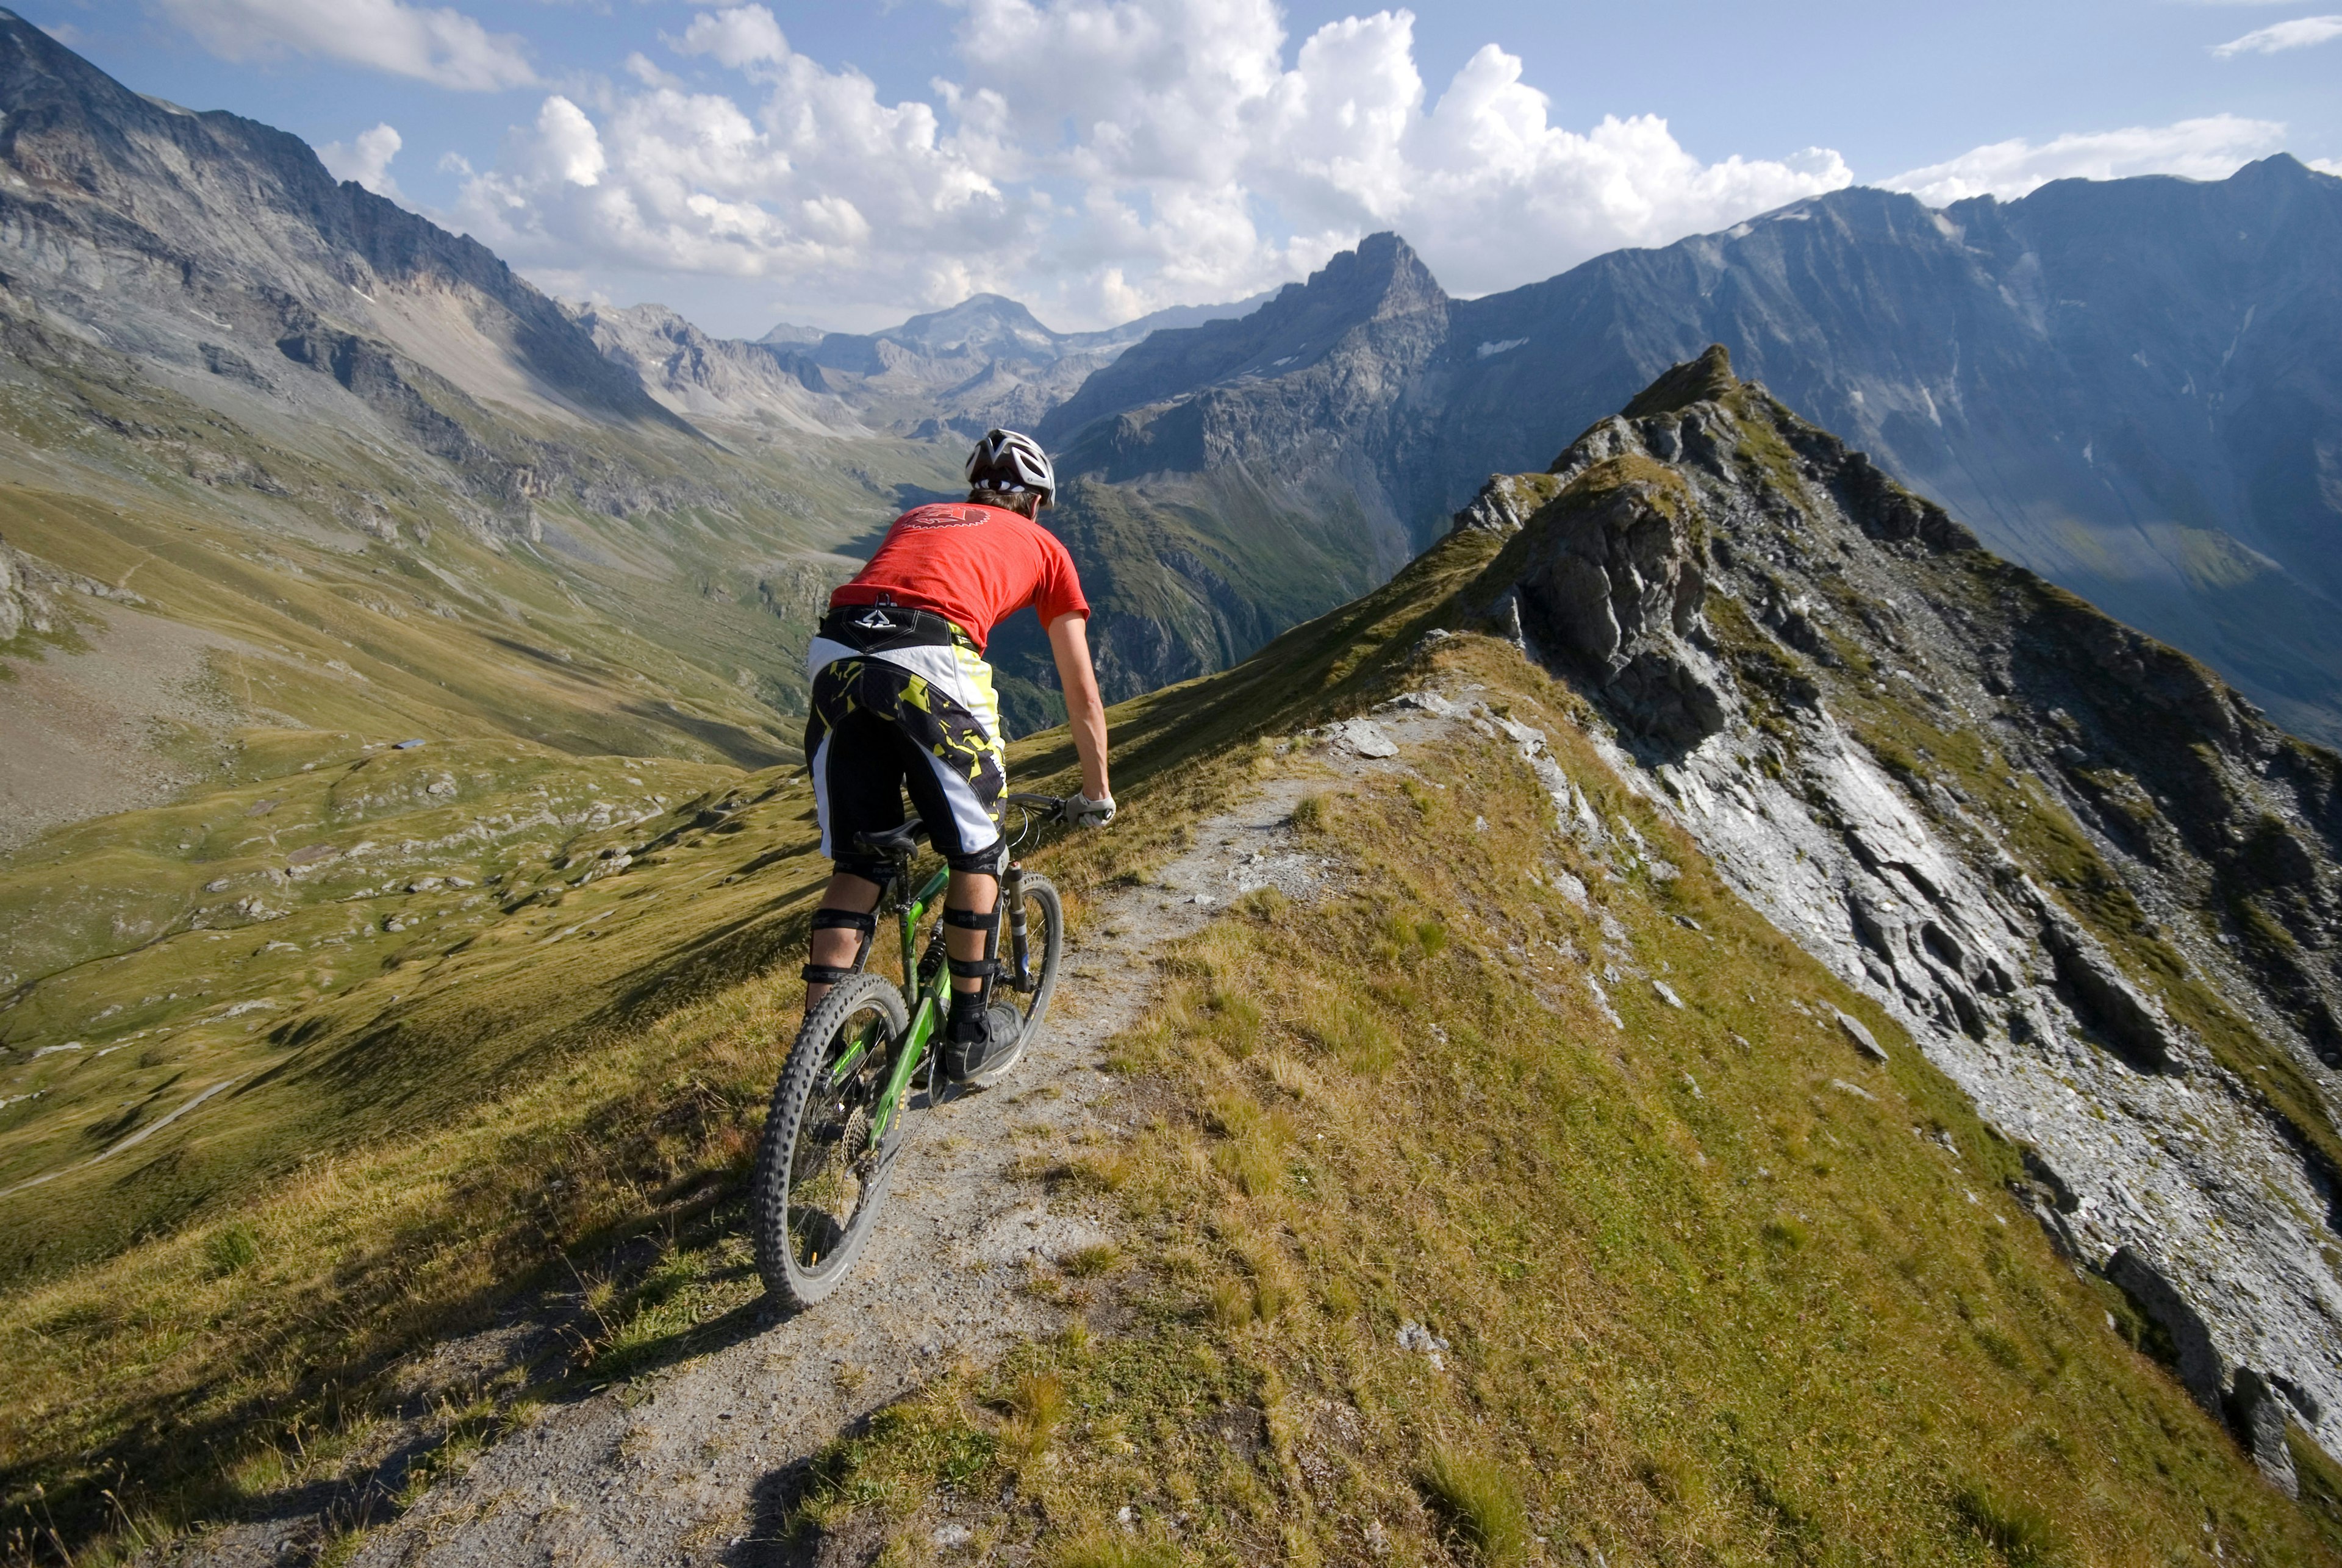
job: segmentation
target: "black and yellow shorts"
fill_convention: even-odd
[[[966,636],[943,617],[889,605],[831,611],[813,642],[807,663],[813,681],[806,742],[825,853],[845,871],[863,874],[876,869],[855,846],[856,834],[896,828],[906,820],[904,794],[923,820],[935,848],[958,870],[992,870],[1000,842],[998,816],[1006,780],[992,672]]]

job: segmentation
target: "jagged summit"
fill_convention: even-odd
[[[1738,388],[1740,384],[1732,373],[1729,352],[1722,344],[1711,345],[1696,358],[1672,367],[1627,404],[1620,417],[1630,419],[1679,411],[1696,403],[1718,401]]]
[[[1394,232],[1369,235],[1353,251],[1339,254],[1305,283],[1289,285],[1247,317],[1156,334],[1086,382],[1076,395],[1052,412],[1038,434],[1052,445],[1078,445],[1087,426],[1112,414],[1237,382],[1292,380],[1317,366],[1362,329],[1377,323],[1394,328],[1401,356],[1386,373],[1404,376],[1427,343],[1444,331],[1447,297],[1412,248]]]

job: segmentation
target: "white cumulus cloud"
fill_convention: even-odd
[[[2227,58],[2247,53],[2270,54],[2321,44],[2342,35],[2342,15],[2320,15],[2294,19],[2258,28],[2212,48],[2211,52],[2216,57]]]
[[[2282,123],[2224,115],[2179,121],[2168,125],[2062,135],[2038,145],[2018,138],[1981,146],[1947,162],[1915,169],[1881,183],[1887,188],[1909,192],[1935,207],[1980,195],[2014,200],[2053,180],[2074,177],[2108,179],[2157,172],[2200,179],[2223,179],[2247,162],[2279,150],[2286,131]]]
[[[806,312],[949,304],[982,287],[1020,294],[1067,325],[1122,318],[1163,304],[1233,298],[1301,275],[1369,231],[1396,227],[1408,236],[1451,290],[1474,294],[1540,278],[1619,245],[1661,244],[1851,182],[1844,160],[1824,148],[1779,158],[1696,155],[1651,115],[1573,125],[1501,47],[1482,47],[1435,95],[1417,69],[1412,13],[1393,10],[1327,23],[1293,45],[1276,0],[967,0],[957,35],[958,79],[936,81],[931,98],[885,104],[868,77],[796,53],[769,9],[755,3],[698,13],[668,48],[742,73],[746,89],[695,90],[645,61],[593,115],[566,98],[547,100],[535,125],[515,129],[496,164],[466,183],[455,218],[525,263],[760,279]]]
[[[353,181],[375,194],[395,201],[405,199],[387,169],[403,145],[401,134],[386,123],[381,123],[354,137],[351,143],[333,142],[316,149],[319,159],[337,180]]]
[[[490,33],[479,21],[451,7],[428,8],[396,0],[158,0],[160,8],[222,57],[238,62],[298,54],[342,60],[460,90],[490,90],[531,85],[536,78],[518,36]]]
[[[772,13],[763,5],[749,5],[697,15],[680,39],[672,42],[678,54],[711,55],[725,66],[736,69],[755,63],[783,60],[790,54],[784,35]]]

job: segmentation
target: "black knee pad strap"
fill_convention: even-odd
[[[808,984],[838,984],[860,971],[874,940],[877,923],[875,914],[826,907],[817,908],[810,919],[810,929],[815,932],[826,930],[851,930],[859,934],[855,957],[848,967],[809,964],[801,969],[801,978]]]
[[[1000,970],[998,960],[1000,911],[996,902],[994,910],[980,912],[946,907],[942,917],[945,925],[962,930],[982,931],[985,934],[984,955],[978,959],[969,960],[954,957],[947,960],[948,972],[956,978],[975,979],[981,982],[973,1000],[979,1009],[989,1003],[992,984]],[[966,999],[956,994],[955,1005]]]
[[[998,877],[1005,857],[1006,841],[997,836],[990,844],[979,850],[962,854],[946,854],[945,859],[950,869],[961,873]]]
[[[837,909],[825,906],[817,909],[813,914],[810,924],[812,930],[847,929],[867,934],[875,934],[876,927],[876,914]]]

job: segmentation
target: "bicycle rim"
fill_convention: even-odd
[[[800,1032],[774,1094],[752,1181],[756,1259],[768,1292],[806,1307],[836,1289],[857,1257],[883,1199],[903,1104],[883,1144],[871,1136],[876,1099],[883,1092],[908,1022],[899,993],[878,975],[856,975],[836,988]]]

